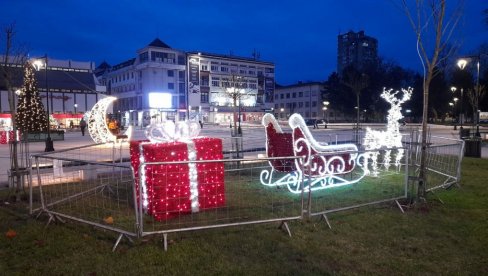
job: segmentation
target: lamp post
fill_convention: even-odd
[[[454,106],[453,113],[453,115],[455,111],[456,113],[456,109],[455,108],[458,98],[454,97],[454,101],[453,108]],[[454,94],[457,89],[456,87],[452,86],[450,89],[453,94]],[[457,123],[455,119],[453,129],[456,130],[457,130]],[[458,117],[460,116],[456,116],[456,119],[460,118]]]
[[[461,91],[460,108],[460,131],[464,130],[463,129],[463,118],[464,120],[463,111],[463,87],[461,87]],[[464,70],[467,64],[467,60],[465,59],[460,59],[459,61],[458,59],[457,66],[462,70]]]
[[[78,104],[75,103],[74,106],[74,114],[77,114],[77,110]]]
[[[468,63],[468,60],[476,59],[477,76],[476,81],[475,103],[475,110],[477,111],[476,116],[476,136],[480,138],[479,127],[479,106],[480,84],[480,65],[481,55],[486,55],[480,53],[476,56],[469,56],[462,58],[458,60],[458,66],[462,71]]]
[[[36,70],[39,71],[41,67],[44,67],[45,71],[45,82],[47,110],[47,137],[45,143],[45,152],[50,152],[55,150],[53,146],[53,142],[50,135],[50,110],[49,95],[48,78],[47,74],[48,66],[48,58],[46,53],[42,58],[34,60],[33,64]],[[44,63],[41,61],[44,60]]]
[[[328,113],[326,112],[328,109],[328,107],[330,103],[329,101],[323,101],[323,106],[324,116],[324,120],[325,118],[327,124],[328,121]]]

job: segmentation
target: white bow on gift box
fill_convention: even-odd
[[[145,132],[145,136],[152,142],[162,142],[186,140],[190,140],[197,137],[200,132],[200,127],[199,123],[192,121],[181,121],[176,124],[172,121],[164,121],[166,122],[152,124],[147,127]]]

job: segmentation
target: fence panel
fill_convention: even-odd
[[[145,195],[139,202],[142,235],[147,235],[210,228],[232,226],[279,221],[283,222],[301,218],[302,203],[301,194],[290,194],[285,181],[279,181],[294,175],[285,171],[292,171],[284,165],[280,171],[271,171],[270,162],[281,162],[281,159],[254,159],[236,159],[222,160],[170,162],[149,162],[142,164],[140,170],[141,174],[139,190],[139,194],[144,194],[147,190],[149,202],[144,203]],[[187,182],[189,172],[185,168],[194,165],[198,168],[199,185],[198,190],[198,199],[192,202],[191,195],[192,191]],[[153,195],[156,190],[161,196]],[[194,209],[194,203],[198,205],[198,209]],[[287,159],[294,160],[295,156]],[[270,173],[274,174],[271,179]],[[176,185],[181,182],[182,186]]]
[[[336,173],[327,173],[324,177],[320,178],[308,175],[309,182],[313,183],[315,190],[311,189],[307,190],[309,198],[309,212],[311,216],[323,215],[333,212],[386,202],[393,202],[399,199],[407,198],[408,194],[409,157],[408,150],[402,156],[398,166],[388,161],[397,155],[399,150],[405,149],[387,149],[389,150],[369,151],[364,151],[351,154],[355,157],[350,160],[335,159],[336,164],[353,164],[354,167],[344,173],[340,172]],[[332,156],[338,156],[329,154],[321,154],[316,157],[321,157],[327,160],[331,160]],[[377,164],[373,166],[373,158],[377,153]],[[307,186],[307,176],[304,177],[306,181],[304,185]],[[327,164],[331,167],[333,160]],[[387,154],[391,154],[389,158],[385,158]]]
[[[128,163],[122,163],[124,150],[127,146],[116,144],[87,146],[69,150],[43,154],[33,156],[34,162],[34,169],[31,181],[30,191],[30,204],[31,212],[46,212],[52,220],[66,218],[75,220],[132,236],[136,236],[136,217],[134,210],[133,173]]]

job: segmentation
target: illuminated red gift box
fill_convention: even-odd
[[[223,162],[190,163],[147,165],[142,175],[138,175],[141,162],[165,162],[197,160],[222,160],[222,140],[217,138],[204,138],[196,138],[186,141],[179,141],[151,143],[147,141],[130,141],[130,147],[131,163],[135,173],[136,192],[138,203],[142,200],[144,209],[157,220],[164,220],[186,214],[225,205],[224,168]],[[140,190],[139,185],[142,185]]]
[[[0,144],[6,144],[10,141],[13,141],[15,138],[15,132],[13,131],[0,131]]]

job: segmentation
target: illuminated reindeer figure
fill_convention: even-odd
[[[384,147],[386,148],[383,160],[383,164],[387,170],[389,168],[391,160],[391,148],[397,148],[397,152],[395,160],[395,166],[399,166],[404,153],[402,146],[402,137],[399,128],[399,120],[403,118],[401,111],[401,105],[410,99],[413,90],[410,86],[407,90],[402,88],[403,97],[400,99],[395,96],[400,92],[398,90],[393,92],[393,89],[386,90],[384,87],[381,97],[387,101],[391,106],[388,112],[387,119],[387,129],[384,131],[371,130],[368,126],[365,136],[363,146],[364,144],[366,150],[378,150]],[[379,153],[378,151],[371,151],[370,156],[372,163],[373,174],[377,176],[377,160]]]

